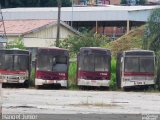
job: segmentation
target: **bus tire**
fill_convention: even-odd
[[[42,86],[40,85],[35,85],[36,90],[37,89],[41,89]]]
[[[148,88],[148,90],[156,90],[156,85],[149,85]]]
[[[24,87],[25,88],[29,88],[29,81],[27,80],[23,83]]]

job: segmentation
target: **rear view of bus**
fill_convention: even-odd
[[[155,82],[155,55],[153,51],[145,50],[128,50],[130,51],[125,51],[120,54],[118,54],[117,59],[117,84],[119,88],[124,88],[136,86],[154,86]]]
[[[69,54],[67,50],[66,49],[56,48],[38,48],[36,62],[36,72],[35,85],[37,88],[43,85],[61,85],[63,87],[67,87],[68,77],[68,72],[69,58]]]
[[[84,47],[80,49],[80,52],[77,59],[78,60],[77,69],[77,85],[80,86],[96,86],[100,87],[101,86],[108,87],[109,85],[110,78],[111,60],[111,54],[110,50],[100,48],[88,47]]]
[[[0,50],[0,78],[3,83],[16,84],[23,84],[25,88],[29,86],[30,70],[30,63],[31,59],[30,52],[25,50],[15,49],[2,49],[4,50]]]

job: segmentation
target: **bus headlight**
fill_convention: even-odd
[[[24,80],[26,78],[23,76],[18,78],[21,80]]]
[[[124,78],[124,82],[130,81],[130,78]]]
[[[3,79],[1,80],[6,79],[6,77],[2,75],[1,77],[0,75],[0,79]]]

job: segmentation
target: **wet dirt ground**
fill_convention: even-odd
[[[76,91],[66,90],[39,90],[35,89],[13,88],[3,88],[2,91],[2,113],[5,114],[98,114],[152,114],[160,114],[160,93],[135,92],[112,91],[84,91],[80,90]]]

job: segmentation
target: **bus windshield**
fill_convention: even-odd
[[[79,70],[86,71],[94,71],[92,72],[97,71],[103,71],[101,72],[105,71],[108,71],[109,69],[109,60],[108,60],[106,55],[98,54],[84,54],[86,55],[81,55],[80,61]]]
[[[126,57],[125,60],[125,72],[154,72],[154,57]]]
[[[38,63],[37,70],[47,71],[62,72],[67,72],[67,57],[65,56],[59,55],[57,56],[44,54],[40,54],[38,57]]]
[[[29,60],[28,62],[28,56],[24,55],[12,55],[7,54],[3,55],[0,55],[0,69],[5,70],[27,70],[28,68],[28,64]]]

